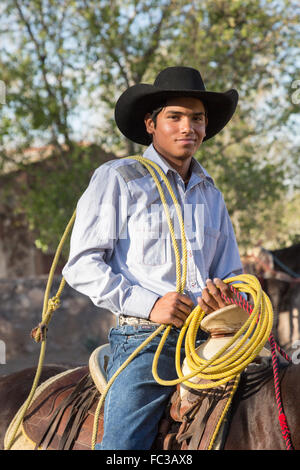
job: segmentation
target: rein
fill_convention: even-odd
[[[157,366],[160,353],[173,325],[162,325],[143,342],[121,366],[109,381],[99,401],[95,415],[92,439],[92,450],[95,446],[101,407],[112,384],[116,378],[126,367],[153,338],[165,330],[153,359],[152,370],[155,380],[162,385],[174,385],[183,383],[191,388],[198,389],[213,388],[234,379],[234,384],[230,397],[211,440],[209,447],[211,449],[213,444],[239,383],[241,372],[254,360],[269,339],[271,348],[275,389],[281,429],[288,450],[292,449],[289,429],[281,401],[276,350],[288,360],[291,361],[276,343],[271,332],[273,323],[273,309],[268,296],[264,293],[258,280],[255,276],[245,274],[223,280],[228,284],[234,282],[236,287],[230,286],[235,298],[224,298],[229,302],[235,303],[248,312],[249,318],[238,332],[208,361],[201,359],[195,350],[196,336],[202,320],[205,315],[200,306],[196,306],[187,319],[182,327],[177,341],[175,362],[178,378],[172,381],[166,381],[157,376]],[[176,289],[177,293],[183,293],[186,281],[187,269],[187,252],[183,218],[180,207],[169,181],[159,166],[150,160],[139,156],[125,157],[135,159],[145,166],[153,178],[159,192],[167,220],[175,253],[176,267]],[[36,342],[41,342],[41,348],[38,366],[31,390],[6,450],[12,446],[15,436],[35,393],[40,377],[45,355],[46,343],[46,332],[53,313],[59,307],[60,297],[66,281],[62,278],[57,294],[49,301],[49,295],[55,271],[63,245],[74,222],[76,213],[74,212],[67,226],[57,249],[51,268],[46,288],[41,322],[31,333]],[[182,260],[175,236],[174,229],[164,193],[155,171],[161,176],[174,203],[181,231],[182,249]],[[180,350],[185,335],[185,349],[187,364],[192,372],[184,377],[181,369],[180,358]],[[188,381],[195,376],[210,380],[204,385]],[[239,291],[250,294],[254,303],[253,307],[240,295]],[[226,352],[229,347],[238,340],[238,342],[230,351]]]

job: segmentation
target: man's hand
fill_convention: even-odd
[[[202,292],[202,297],[197,298],[199,305],[204,312],[208,314],[228,305],[230,304],[221,297],[221,293],[225,294],[226,297],[232,297],[232,293],[229,285],[225,283],[219,278],[216,278],[212,281],[211,279],[207,279],[206,284],[207,287],[204,288]]]
[[[154,322],[164,324],[171,324],[179,328],[182,327],[186,319],[191,312],[195,307],[192,301],[188,296],[174,292],[169,292],[156,301],[150,313],[149,319]]]

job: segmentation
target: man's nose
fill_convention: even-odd
[[[186,133],[192,133],[194,130],[190,118],[186,116],[187,117],[183,117],[181,121],[181,132]]]

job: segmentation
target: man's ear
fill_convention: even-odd
[[[150,113],[147,113],[145,116],[144,121],[147,133],[151,135],[153,134],[155,128],[155,124],[152,118]]]
[[[204,138],[206,136],[206,132],[208,124],[208,119],[206,115],[205,117],[205,133]]]

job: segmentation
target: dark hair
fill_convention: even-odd
[[[153,121],[156,128],[157,117],[158,115],[162,110],[165,106],[165,104],[162,105],[156,108],[151,112],[150,117]]]
[[[153,121],[154,122],[154,126],[156,129],[157,117],[158,115],[162,110],[165,107],[166,103],[162,104],[158,107],[157,107],[151,111],[150,112],[150,117]],[[150,134],[148,134],[151,139],[152,141],[152,135]]]

